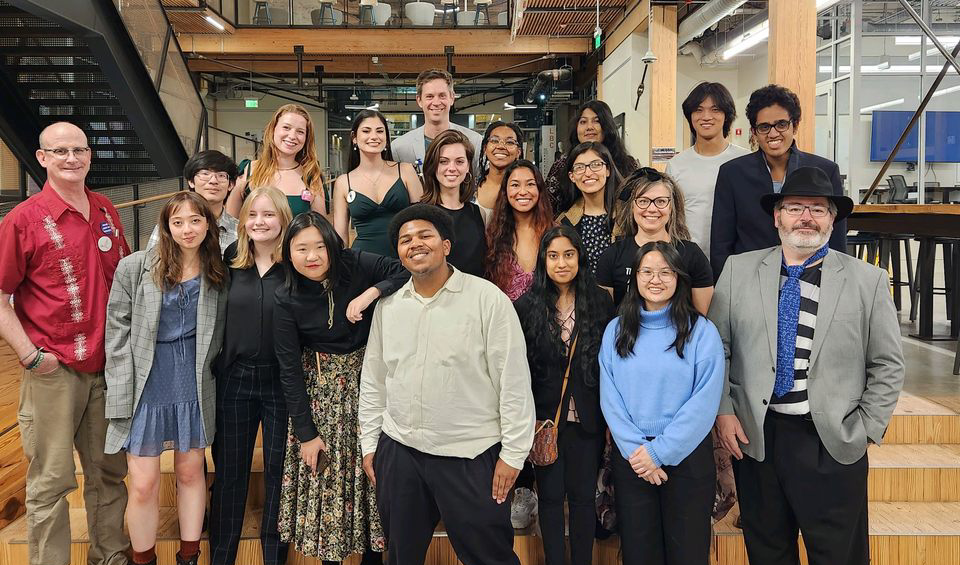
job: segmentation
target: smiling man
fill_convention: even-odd
[[[843,186],[838,165],[828,159],[800,151],[797,147],[794,138],[801,116],[800,102],[795,93],[781,86],[772,84],[752,92],[746,111],[752,133],[760,149],[755,152],[729,161],[720,166],[715,188],[709,253],[714,276],[718,278],[729,255],[770,247],[778,243],[777,232],[760,205],[761,195],[779,193],[786,177],[798,168],[811,166],[821,169],[827,176],[836,196],[843,196]],[[846,222],[842,218],[834,227],[830,242],[831,249],[846,252]]]
[[[362,369],[359,414],[364,470],[376,487],[378,506],[388,543],[389,564],[423,563],[436,525],[441,518],[460,561],[467,565],[519,565],[514,549],[508,496],[534,440],[534,406],[523,331],[510,300],[492,283],[454,269],[447,262],[454,232],[451,217],[437,206],[418,203],[394,215],[389,231],[403,265],[411,272],[411,280],[394,295],[380,301],[374,314]]]
[[[710,255],[710,237],[716,181],[720,166],[733,159],[749,154],[748,150],[727,141],[732,124],[736,117],[736,110],[733,98],[725,86],[719,83],[702,82],[693,89],[682,104],[682,111],[690,129],[693,145],[668,161],[666,171],[676,181],[684,195],[686,221],[692,240],[699,245],[705,254]]]
[[[450,129],[455,129],[465,134],[475,150],[473,165],[474,172],[479,171],[479,160],[482,137],[479,133],[450,121],[450,112],[455,100],[452,74],[440,69],[430,69],[420,73],[417,79],[417,87],[416,102],[423,112],[425,121],[424,125],[408,132],[392,141],[391,148],[393,156],[397,161],[414,164],[419,170],[424,158],[426,149],[439,134]]]
[[[184,167],[183,176],[191,190],[203,197],[217,221],[220,237],[220,245],[221,253],[237,239],[236,231],[238,220],[226,211],[224,204],[237,179],[238,173],[237,166],[231,158],[216,150],[206,150],[197,153],[187,161]],[[159,238],[159,228],[154,228],[146,248],[154,248]]]
[[[828,247],[831,234],[854,207],[850,198],[834,195],[830,178],[818,167],[801,167],[787,176],[781,192],[763,195],[759,205],[779,236],[780,245],[730,257],[717,284],[709,314],[720,333],[728,362],[716,429],[721,442],[733,455],[744,536],[750,564],[789,565],[799,563],[797,532],[801,533],[811,565],[867,565],[869,561],[867,506],[868,443],[880,444],[901,390],[904,374],[899,325],[885,271]]]

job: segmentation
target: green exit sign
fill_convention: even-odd
[[[602,30],[598,26],[595,30],[593,37],[594,41],[593,42],[594,49],[599,49],[602,42],[601,40],[602,36]]]
[[[245,102],[245,107],[248,108],[258,108],[259,102],[257,99],[246,99]]]

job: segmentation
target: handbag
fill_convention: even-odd
[[[562,412],[567,384],[578,337],[577,332],[571,345],[561,391],[561,397],[554,420],[537,420],[533,444],[527,459],[533,464],[539,466],[546,466],[554,463],[558,456],[558,425]]]
[[[595,498],[595,505],[598,524],[597,537],[604,540],[616,529],[616,515],[613,480],[612,457],[614,446],[612,440],[606,442],[602,455],[601,465],[598,471]]]

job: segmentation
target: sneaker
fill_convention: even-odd
[[[530,489],[521,487],[516,489],[511,504],[511,522],[514,529],[524,529],[530,526],[537,515],[538,509],[538,501],[536,493]]]

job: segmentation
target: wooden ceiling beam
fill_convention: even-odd
[[[365,29],[335,30],[323,29],[261,29],[241,28],[229,36],[214,36],[198,34],[180,34],[179,41],[183,53],[222,54],[292,54],[294,45],[303,45],[306,55],[341,55],[345,53],[375,56],[400,55],[443,55],[444,46],[453,46],[457,55],[527,55],[588,53],[590,46],[589,39],[579,38],[518,37],[511,43],[509,30],[420,29],[393,29],[387,30]]]
[[[608,30],[607,36],[604,45],[604,53],[608,57],[618,46],[635,32],[642,32],[647,29],[650,4],[650,0],[635,0],[628,5],[624,17],[616,24],[614,24],[612,31]]]
[[[317,65],[323,65],[325,77],[338,75],[349,76],[354,73],[371,74],[404,74],[415,75],[425,69],[433,67],[445,67],[446,61],[445,56],[411,57],[380,57],[377,65],[373,63],[370,56],[334,56],[330,57],[304,57],[304,72],[312,73]],[[234,68],[239,66],[254,72],[272,74],[297,73],[297,63],[296,59],[282,60],[274,57],[263,60],[253,56],[249,57],[231,56],[230,57],[196,58],[188,58],[188,67],[193,72],[219,72],[243,74],[241,70]],[[493,58],[487,57],[454,57],[454,64],[458,76],[498,72],[505,74],[525,75],[556,66],[552,61],[535,61],[530,64],[504,71],[499,70],[529,61],[533,58],[529,55],[504,55]],[[220,64],[217,60],[221,60],[228,65]]]

